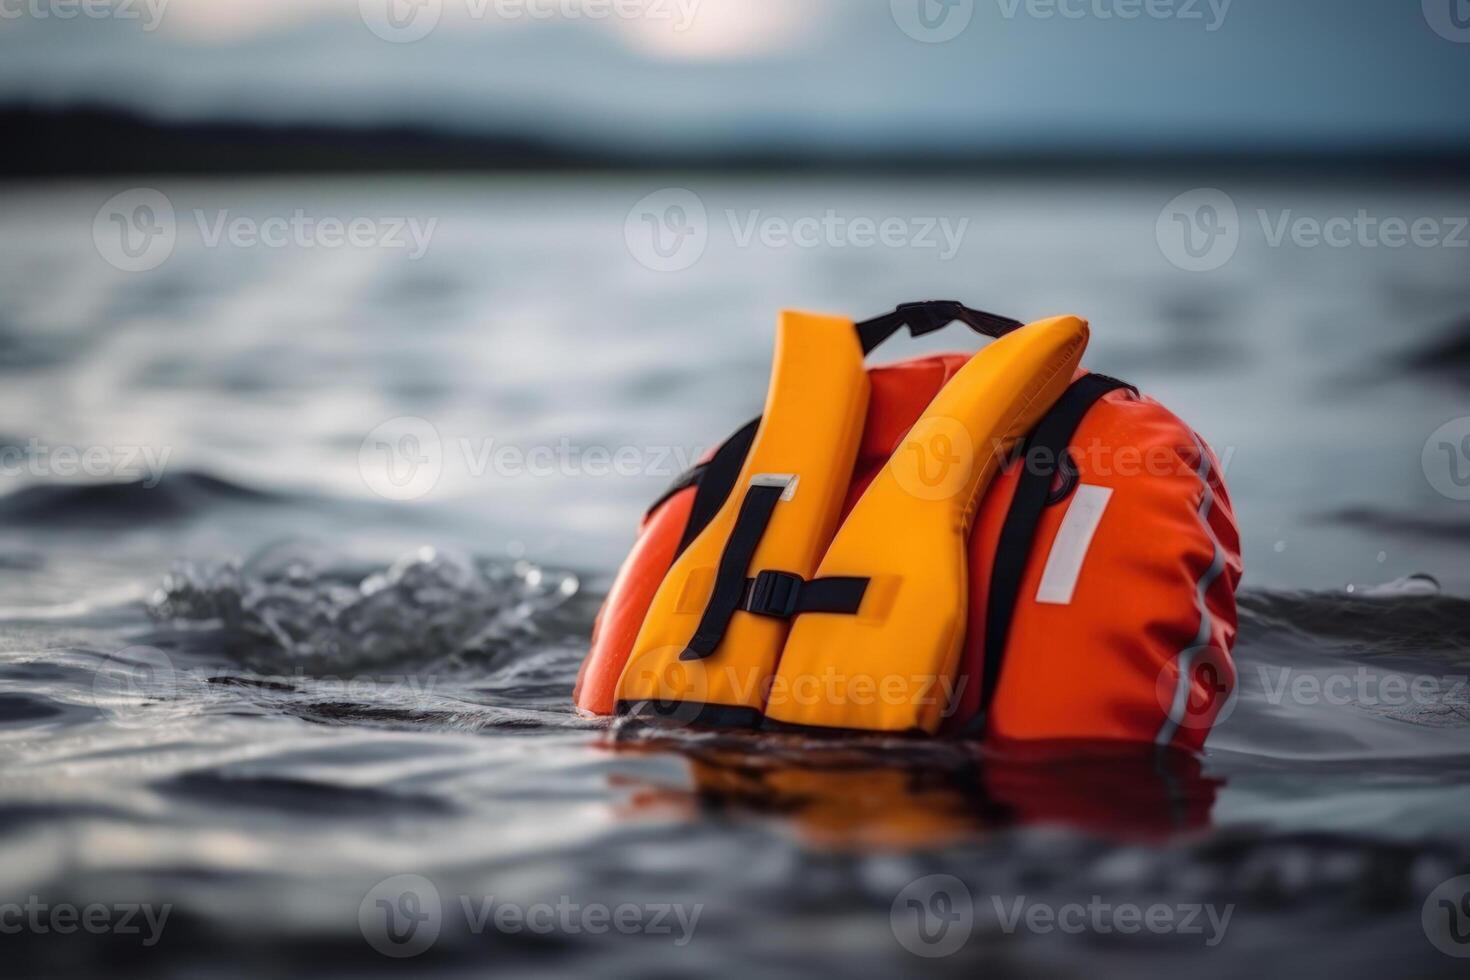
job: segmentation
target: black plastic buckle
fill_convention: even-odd
[[[805,581],[801,576],[781,571],[763,570],[758,572],[751,584],[744,608],[750,613],[773,618],[788,619],[794,616],[799,604],[800,594]]]

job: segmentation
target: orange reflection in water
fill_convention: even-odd
[[[1034,743],[978,746],[966,743],[879,738],[829,741],[782,735],[699,735],[622,730],[608,742],[615,753],[680,755],[687,762],[690,782],[674,787],[643,777],[619,776],[614,782],[628,792],[622,812],[626,817],[694,817],[714,811],[784,822],[809,844],[825,847],[910,848],[953,844],[1013,825],[1058,825],[1121,840],[1157,840],[1206,828],[1221,780],[1203,775],[1199,759],[1177,751],[1166,754],[1154,748],[1092,743]]]

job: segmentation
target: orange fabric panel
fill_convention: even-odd
[[[759,709],[790,629],[789,622],[738,610],[732,615],[712,655],[694,659],[683,657],[705,616],[727,545],[753,480],[777,478],[787,481],[789,491],[776,506],[748,564],[751,570],[773,569],[811,578],[838,524],[866,418],[870,385],[857,332],[851,319],[787,310],[779,318],[769,388],[764,413],[732,493],[710,523],[675,561],[654,597],[618,684],[617,701]]]
[[[776,681],[792,694],[778,698],[773,688],[765,716],[783,724],[885,731],[938,731],[948,704],[948,688],[961,658],[969,615],[969,532],[985,491],[1012,447],[1021,442],[1069,386],[1089,338],[1086,320],[1066,315],[1037,320],[991,343],[974,356],[939,393],[841,525],[816,572],[819,577],[859,577],[871,580],[858,614],[813,613],[795,618],[776,670]],[[797,691],[824,690],[824,697],[809,697]]]
[[[591,648],[581,667],[574,692],[574,700],[579,710],[596,715],[611,715],[615,709],[617,683],[653,599],[675,558],[678,545],[688,524],[697,490],[691,487],[672,496],[645,520],[633,548],[621,567],[598,615],[593,632]]]
[[[869,373],[871,394],[863,438],[843,514],[844,519],[940,390],[970,360],[970,355],[954,353],[935,355],[871,369]]]
[[[1238,534],[1217,461],[1195,434],[1158,402],[1122,390],[1108,394],[1084,419],[1070,443],[1082,485],[1111,488],[1112,494],[1088,549],[1070,604],[1041,603],[1035,600],[1051,549],[1074,496],[1044,511],[1020,588],[1000,684],[987,727],[987,737],[1023,740],[1089,738],[1164,743],[1198,751],[1236,678],[1229,654],[1237,629],[1234,593],[1242,572]],[[1014,466],[984,503],[971,544],[972,608],[984,609],[994,551],[1020,468]],[[969,675],[959,710],[948,720],[950,731],[964,723],[978,703],[984,637],[982,629],[970,631],[965,661]],[[1180,663],[1190,667],[1187,696],[1179,697]],[[1174,723],[1166,722],[1178,698],[1185,711]],[[1203,449],[1209,476],[1200,480]]]

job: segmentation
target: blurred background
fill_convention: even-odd
[[[1085,973],[1093,969],[1231,976],[1250,968],[1448,975],[1461,945],[1430,929],[1431,892],[1470,870],[1470,695],[1465,694],[1470,478],[1470,7],[1456,0],[0,0],[0,924],[27,970],[198,975],[298,968],[357,975],[401,968],[404,949],[370,922],[376,897],[435,926],[407,968],[560,974],[680,971]],[[791,758],[767,745],[627,742],[572,714],[568,696],[597,605],[648,504],[693,461],[760,410],[776,311],[795,306],[864,318],[933,297],[1027,319],[1072,311],[1092,321],[1089,366],[1135,383],[1190,422],[1222,458],[1245,543],[1240,705],[1181,776],[1118,760],[1053,772],[993,759],[948,747],[879,746]],[[1014,934],[989,898],[1075,898],[1234,905],[1228,940],[1206,948],[1189,937]],[[496,895],[517,903],[673,903],[705,910],[693,941],[467,928],[460,897]],[[889,906],[928,874],[953,875],[974,894],[971,941],[937,959],[914,954]],[[1433,702],[1282,703],[1291,676],[1434,679]],[[10,931],[6,900],[28,915],[39,905],[172,908],[155,944],[113,927],[62,934],[47,912]],[[882,356],[975,346],[958,326]]]

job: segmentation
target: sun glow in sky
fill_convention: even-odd
[[[223,43],[260,36],[312,21],[355,21],[367,33],[363,17],[374,9],[390,7],[396,17],[436,17],[435,31],[471,32],[514,29],[543,25],[579,26],[584,23],[607,31],[634,50],[653,57],[687,60],[717,60],[751,57],[788,48],[812,33],[828,0],[800,3],[793,0],[152,0],[164,4],[161,29],[176,39],[210,43]]]

